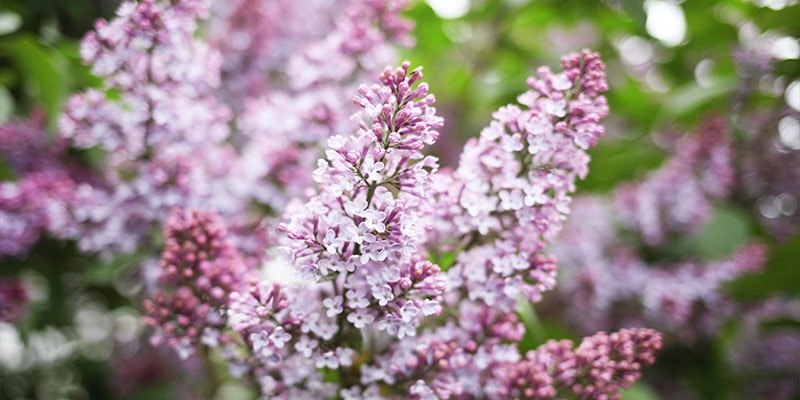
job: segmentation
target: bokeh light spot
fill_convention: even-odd
[[[686,21],[684,13],[679,4],[670,1],[656,0],[647,0],[645,6],[647,15],[646,24],[646,30],[652,37],[657,39],[667,46],[672,47],[679,45],[684,41],[686,34]]]
[[[470,5],[470,0],[425,0],[439,17],[446,19],[453,19],[462,17],[469,11]]]

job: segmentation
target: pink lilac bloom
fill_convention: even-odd
[[[218,50],[222,57],[221,76],[222,81],[221,90],[225,92],[224,97],[234,104],[240,103],[245,99],[258,97],[287,85],[286,66],[289,60],[296,52],[311,43],[321,40],[324,35],[334,29],[334,16],[339,14],[343,4],[321,0],[287,1],[232,0],[212,2],[205,36],[210,46]]]
[[[618,187],[612,194],[613,201],[597,196],[585,196],[576,200],[573,210],[573,218],[552,248],[561,261],[562,283],[559,287],[560,296],[568,305],[568,318],[585,332],[635,325],[648,325],[690,341],[713,334],[724,320],[736,314],[736,303],[722,292],[724,285],[744,275],[758,271],[766,261],[765,246],[756,242],[744,243],[728,255],[715,260],[687,257],[682,260],[650,260],[642,251],[642,247],[654,249],[675,237],[695,233],[705,226],[711,217],[715,202],[729,195],[735,178],[732,155],[733,145],[719,120],[712,120],[697,132],[676,142],[673,156],[661,167],[640,180]]]
[[[287,234],[292,263],[305,282],[293,284],[264,281],[253,285],[249,291],[232,294],[229,324],[245,341],[248,349],[243,356],[230,346],[223,349],[235,374],[247,376],[259,386],[263,395],[273,398],[307,398],[330,395],[340,388],[323,380],[323,369],[347,371],[358,354],[355,341],[381,342],[414,337],[423,318],[441,313],[439,302],[444,286],[438,267],[425,260],[417,251],[422,232],[416,207],[427,194],[429,176],[436,168],[436,160],[420,152],[437,139],[436,129],[442,122],[431,106],[434,100],[425,83],[419,83],[421,71],[405,63],[397,69],[387,68],[380,77],[380,85],[362,86],[353,102],[363,109],[353,117],[360,125],[355,135],[331,137],[325,160],[320,160],[315,175],[320,191],[306,203],[289,208],[290,221],[279,228]],[[349,387],[359,381],[357,373],[353,378],[342,376],[341,388],[347,393],[363,389]]]
[[[227,237],[227,231],[219,216],[215,212],[185,211],[174,209],[167,221],[164,230],[165,248],[161,258],[161,271],[155,291],[145,303],[145,322],[156,329],[150,340],[156,345],[167,345],[175,349],[182,358],[188,358],[201,343],[214,348],[227,339],[225,331],[227,306],[229,294],[243,288],[249,280],[250,271],[244,258]]]
[[[713,201],[728,197],[735,180],[735,170],[733,164],[733,144],[722,119],[712,118],[699,127],[696,134],[687,136],[677,142],[668,161],[662,166],[640,181],[618,187],[614,192],[616,205],[621,221],[630,229],[640,233],[645,243],[649,245],[659,245],[666,241],[671,235],[691,233],[702,227],[710,217],[713,210]]]
[[[247,202],[233,194],[227,178],[236,158],[236,151],[229,142],[231,112],[214,97],[219,81],[220,55],[194,36],[198,19],[207,17],[207,5],[200,1],[165,2],[147,0],[123,3],[112,21],[99,21],[81,44],[81,57],[92,66],[92,72],[104,80],[104,87],[79,93],[70,98],[59,121],[59,134],[77,149],[94,148],[104,151],[103,182],[81,184],[76,191],[80,206],[74,212],[74,217],[82,230],[78,236],[79,248],[88,252],[100,251],[109,256],[121,252],[131,252],[149,242],[153,229],[164,221],[172,207],[212,208],[232,218],[231,224],[247,223],[232,217],[246,208]]]
[[[75,191],[79,181],[93,179],[86,169],[72,162],[68,162],[64,156],[66,149],[65,143],[60,140],[51,141],[47,139],[43,115],[34,114],[30,119],[22,121],[10,121],[0,125],[0,158],[7,166],[12,180],[0,182],[0,259],[4,256],[24,256],[42,235],[49,235],[63,239],[72,239],[76,237],[78,229],[72,216],[72,210],[76,203]]]
[[[553,248],[560,261],[561,281],[559,287],[559,301],[563,300],[567,309],[567,319],[585,332],[629,326],[647,325],[677,336],[682,340],[692,341],[716,332],[722,321],[736,314],[736,304],[721,291],[726,284],[744,275],[760,270],[766,260],[765,247],[757,242],[745,243],[729,255],[716,260],[688,259],[681,261],[646,261],[634,243],[627,242],[617,229],[617,209],[602,198],[583,196],[575,200],[572,217],[585,223],[579,224],[569,223]]]
[[[800,369],[800,336],[796,325],[800,320],[800,303],[795,299],[782,298],[775,296],[746,309],[742,314],[742,323],[728,351],[728,359],[736,376],[744,383],[738,389],[737,398],[745,399],[749,398],[788,399],[796,398],[800,393],[800,384],[797,374]]]
[[[319,398],[328,396],[336,390],[335,384],[325,382],[321,368],[337,369],[351,365],[355,350],[341,346],[329,346],[340,333],[336,316],[331,316],[322,305],[326,295],[319,287],[263,281],[253,284],[246,290],[232,293],[228,321],[230,327],[238,333],[245,345],[244,352],[232,343],[221,345],[222,352],[234,377],[245,379],[258,388],[265,397],[280,399],[305,398]]]
[[[247,293],[233,293],[231,326],[248,340],[249,351],[234,368],[258,381],[263,394],[271,397],[312,396],[324,389],[348,399],[385,398],[505,398],[513,391],[519,390],[520,380],[507,380],[508,374],[492,374],[497,371],[550,371],[547,356],[524,362],[515,343],[522,339],[525,329],[506,300],[525,293],[523,275],[510,279],[485,280],[483,288],[476,283],[468,288],[481,295],[471,298],[459,298],[458,286],[443,299],[444,286],[451,283],[436,266],[423,259],[427,227],[431,215],[418,215],[428,201],[445,199],[460,204],[457,197],[446,197],[435,191],[436,163],[419,152],[438,138],[433,129],[442,124],[430,106],[433,101],[424,84],[413,87],[422,74],[405,64],[396,70],[387,69],[381,77],[382,85],[362,86],[354,102],[364,109],[354,118],[362,124],[356,136],[332,136],[328,141],[329,149],[314,175],[320,189],[306,204],[287,208],[291,221],[280,226],[289,239],[287,249],[293,264],[306,283],[260,282]],[[575,364],[572,374],[538,377],[547,382],[526,397],[544,398],[574,392],[587,398],[598,394],[614,396],[637,379],[640,367],[653,363],[653,354],[660,346],[660,335],[650,330],[631,330],[589,338],[575,352],[564,356],[563,364]],[[604,100],[595,99],[598,89],[605,89],[600,62],[593,53],[565,57],[566,83],[556,76],[555,85],[563,91],[580,82],[582,92],[569,92],[572,125],[562,126],[566,140],[558,142],[582,157],[576,166],[554,154],[541,155],[541,161],[554,164],[543,171],[556,171],[545,190],[564,189],[563,197],[572,191],[552,183],[567,178],[561,185],[571,186],[588,159],[579,147],[594,142],[590,133],[600,134],[599,115],[582,111],[594,104],[604,113]],[[508,241],[484,244],[485,256],[473,251],[474,264],[492,263],[492,245],[509,252],[508,263],[497,264],[497,269],[510,275],[531,270],[554,272],[554,259],[535,253],[529,259],[515,254]],[[320,369],[339,370],[338,388],[320,380]],[[446,238],[443,231],[429,237],[456,242],[465,240],[459,231],[451,232],[457,238]],[[558,106],[554,113],[567,117]],[[531,87],[544,87],[534,80]],[[536,192],[548,201],[550,195]],[[355,369],[353,359],[361,360]],[[553,106],[543,100],[542,107]],[[296,352],[286,350],[293,344]]]
[[[395,70],[387,68],[380,77],[381,84],[370,87],[362,85],[354,101],[363,110],[354,116],[360,127],[355,135],[345,137],[337,135],[329,139],[325,159],[320,161],[313,177],[320,184],[319,193],[303,205],[288,208],[290,222],[280,226],[290,241],[287,249],[298,272],[311,281],[332,281],[334,294],[341,302],[331,311],[357,326],[373,320],[379,329],[399,338],[416,335],[416,327],[424,317],[439,312],[438,300],[445,283],[439,275],[439,268],[421,257],[423,228],[419,224],[418,204],[428,195],[431,174],[437,169],[436,159],[422,154],[423,147],[434,143],[439,134],[434,130],[443,123],[431,106],[434,101],[426,83],[418,83],[422,76],[421,69],[411,70],[409,63],[405,63]]]
[[[438,197],[431,215],[432,231],[429,235],[429,248],[441,250],[459,250],[455,264],[448,272],[450,290],[462,291],[469,299],[506,312],[513,310],[520,294],[532,302],[539,301],[543,292],[554,288],[556,268],[555,260],[541,253],[546,244],[559,232],[569,210],[576,179],[586,177],[589,159],[585,150],[595,144],[605,129],[598,122],[608,114],[606,99],[600,94],[607,90],[604,66],[596,53],[586,51],[562,57],[563,72],[555,73],[545,67],[538,69],[538,78],[528,78],[529,90],[518,98],[525,108],[510,104],[497,111],[491,124],[482,131],[479,138],[470,140],[465,146],[458,169],[451,174],[440,174],[433,179]]]
[[[509,397],[525,399],[553,398],[556,391],[561,394],[569,393],[577,399],[619,400],[621,389],[629,387],[641,377],[641,368],[655,363],[655,353],[662,347],[661,336],[651,329],[624,329],[610,334],[603,332],[584,338],[578,346],[573,349],[573,343],[567,340],[549,341],[535,350],[528,352],[524,360],[510,365],[508,370],[502,369],[495,373],[501,380],[509,380],[506,384],[510,390],[502,393],[504,399]],[[548,389],[548,385],[556,389]]]
[[[394,61],[395,54],[391,44],[408,45],[414,42],[409,35],[413,23],[399,16],[408,2],[401,0],[350,0],[333,3],[318,0],[261,2],[252,0],[238,0],[227,2],[214,2],[212,6],[207,35],[210,44],[223,55],[222,77],[227,98],[235,104],[244,99],[260,97],[266,93],[290,89],[300,91],[313,86],[319,88],[353,82],[352,77],[358,70],[377,71],[386,63]]]
[[[602,332],[584,339],[576,349],[569,340],[551,341],[521,356],[515,344],[506,342],[508,331],[486,327],[486,331],[473,331],[454,325],[447,325],[424,335],[415,341],[400,342],[391,353],[378,356],[378,368],[362,366],[362,381],[396,387],[410,384],[409,397],[391,396],[385,398],[442,399],[469,399],[478,398],[501,399],[515,398],[526,399],[545,399],[568,398],[593,399],[598,398],[619,399],[620,389],[628,387],[641,376],[641,369],[655,362],[655,354],[661,347],[661,335],[651,329],[626,329],[609,334]],[[481,338],[488,338],[481,345],[475,341]]]
[[[70,213],[70,208],[75,200],[74,192],[76,185],[69,175],[61,171],[45,171],[26,174],[15,182],[0,182],[0,255],[21,256],[26,254],[42,235],[49,234],[65,239],[70,239],[76,236],[77,229],[74,225]]]
[[[13,323],[20,321],[26,315],[29,304],[29,298],[27,290],[20,279],[12,277],[0,278],[0,322]]]

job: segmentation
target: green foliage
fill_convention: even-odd
[[[763,271],[751,277],[747,277],[736,281],[730,285],[730,289],[735,296],[742,299],[751,299],[766,298],[778,292],[800,297],[800,235],[789,240],[771,248],[768,259]]]
[[[29,36],[21,36],[12,41],[0,44],[0,54],[4,54],[12,59],[18,69],[25,72],[21,78],[22,90],[27,97],[34,99],[33,106],[43,106],[47,111],[49,120],[54,120],[67,96],[69,87],[70,77],[66,74],[67,70],[66,63],[61,53],[48,48],[38,42],[36,38]]]
[[[656,392],[649,386],[641,382],[637,382],[630,388],[622,392],[622,400],[659,400],[660,398]]]

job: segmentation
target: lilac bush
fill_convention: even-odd
[[[605,133],[601,122],[607,115],[605,67],[598,54],[587,50],[562,57],[560,72],[541,67],[517,102],[497,109],[490,124],[465,146],[457,169],[440,171],[437,158],[428,153],[444,123],[434,108],[435,99],[420,69],[405,61],[395,68],[395,46],[411,44],[410,23],[400,16],[404,1],[374,0],[346,2],[341,8],[318,2],[223,2],[142,0],[122,3],[114,20],[98,22],[81,44],[81,56],[103,85],[72,95],[59,119],[57,141],[41,141],[41,127],[9,124],[0,130],[7,137],[29,135],[33,141],[2,142],[18,178],[0,187],[0,218],[11,221],[2,228],[0,255],[23,255],[43,235],[76,242],[79,252],[109,259],[137,253],[144,285],[144,318],[152,344],[173,349],[189,365],[199,361],[210,382],[206,396],[217,394],[219,379],[240,382],[266,398],[424,399],[445,398],[619,398],[654,360],[662,341],[659,332],[643,327],[591,334],[578,343],[553,339],[534,349],[523,348],[522,305],[539,302],[556,285],[557,260],[545,251],[569,216],[577,181],[588,174],[588,150]],[[67,150],[94,153],[93,168],[72,170],[60,154]],[[303,23],[333,28],[328,36],[299,25],[312,9],[323,14]],[[25,295],[10,286],[1,302],[25,302]],[[44,163],[30,161],[41,154],[49,155]]]

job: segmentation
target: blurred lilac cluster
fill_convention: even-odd
[[[763,245],[753,242],[743,244],[732,253],[716,260],[705,260],[701,258],[671,259],[666,256],[658,257],[659,248],[670,240],[695,234],[708,224],[714,210],[714,203],[729,196],[736,176],[733,155],[733,144],[722,122],[713,118],[692,134],[679,139],[674,145],[672,156],[660,167],[638,181],[618,186],[608,198],[597,196],[583,196],[576,200],[572,217],[553,249],[562,265],[563,284],[558,289],[568,307],[569,319],[583,331],[644,324],[657,328],[688,341],[714,334],[723,322],[737,312],[734,302],[721,291],[725,284],[745,274],[756,272],[763,266],[766,257]]]
[[[0,127],[0,155],[6,161],[13,179],[0,181],[0,258],[4,256],[24,256],[43,234],[63,239],[74,239],[80,229],[70,214],[70,210],[75,204],[77,200],[75,192],[79,182],[92,178],[92,173],[75,163],[69,162],[66,157],[67,146],[64,140],[58,140],[50,144],[45,130],[43,115],[35,115],[28,120],[7,122]]]

